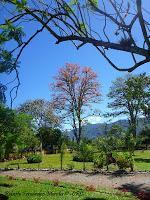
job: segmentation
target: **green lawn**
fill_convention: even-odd
[[[141,151],[136,151],[134,158],[135,162],[135,170],[143,170],[150,171],[150,150],[148,150],[143,152]]]
[[[34,200],[95,200],[126,200],[136,200],[136,199],[131,193],[125,192],[126,193],[116,190],[97,189],[96,191],[87,191],[86,187],[84,186],[74,185],[62,183],[59,183],[58,187],[53,185],[53,182],[47,181],[41,181],[37,183],[33,180],[23,180],[19,179],[15,180],[11,180],[6,177],[0,177],[0,194],[3,194],[8,196],[10,200],[29,200],[27,199]]]
[[[19,163],[19,167],[22,168],[46,168],[51,169],[55,168],[56,169],[60,169],[60,154],[48,154],[50,155],[45,155],[44,154],[42,163],[38,164],[28,164],[26,160],[26,159],[10,161],[6,162],[0,162],[0,168],[4,168],[7,167],[11,168],[15,168],[18,166],[14,163]],[[146,150],[148,151],[135,151],[135,157],[134,155],[135,163],[135,170],[145,170],[150,171],[150,150]],[[68,168],[68,164],[73,163],[74,165],[74,169],[82,169],[83,167],[83,163],[79,162],[73,162],[72,159],[72,154],[67,153],[64,155],[63,168],[66,169]],[[91,170],[93,167],[93,163],[86,163],[86,169]],[[109,169],[112,170],[118,169],[112,165],[111,165]]]

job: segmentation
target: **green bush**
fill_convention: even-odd
[[[75,168],[74,163],[71,163],[67,165],[67,169],[69,170],[73,170]]]
[[[84,143],[81,143],[77,150],[74,154],[73,157],[73,161],[82,162],[93,162],[93,151],[92,146]]]
[[[106,162],[106,160],[105,156],[101,153],[102,154],[97,154],[95,155],[93,160],[94,164],[94,168],[97,169],[102,169]]]
[[[77,152],[73,155],[73,161],[80,162],[93,162],[93,156],[90,155],[85,158],[83,157],[81,153]]]
[[[133,169],[133,159],[131,155],[123,154],[122,155],[118,155],[116,158],[116,162],[119,169],[124,169],[131,168],[132,171]]]
[[[38,154],[32,154],[27,157],[27,162],[30,163],[41,163],[42,161],[42,156]]]

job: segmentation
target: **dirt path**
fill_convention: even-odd
[[[13,170],[9,171],[0,171],[0,175],[2,176],[6,176],[6,175],[10,176],[19,177],[30,179],[35,178],[39,178],[42,180],[54,180],[58,179],[59,181],[87,185],[93,185],[96,187],[118,188],[118,187],[122,188],[131,189],[139,191],[145,191],[150,192],[150,173],[143,174],[131,174],[118,176],[113,174],[105,175],[98,173],[100,174],[89,174],[73,172],[66,172],[58,171],[54,172],[46,171],[28,171]]]

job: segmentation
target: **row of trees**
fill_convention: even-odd
[[[66,64],[66,66],[60,69],[57,75],[56,75],[54,83],[51,85],[53,93],[51,102],[42,99],[38,99],[26,102],[21,105],[14,111],[1,105],[1,140],[1,153],[5,158],[9,157],[9,153],[16,147],[22,149],[27,147],[38,146],[38,142],[33,143],[29,141],[41,141],[41,150],[51,148],[52,150],[54,145],[61,148],[62,140],[68,138],[64,137],[58,128],[63,128],[63,124],[68,123],[72,126],[74,136],[78,145],[80,144],[83,139],[82,128],[89,116],[94,116],[97,114],[93,108],[95,103],[99,104],[101,100],[100,85],[97,79],[97,75],[91,68],[87,67],[81,68],[80,66],[72,64]],[[137,133],[136,133],[138,118],[143,117],[146,121],[150,121],[150,77],[144,73],[139,75],[127,75],[122,78],[118,78],[113,82],[108,95],[110,100],[108,107],[112,109],[112,111],[104,115],[108,117],[115,117],[121,115],[125,115],[129,121],[129,132],[135,140]],[[35,138],[33,140],[29,138],[31,137]]]
[[[92,109],[95,103],[100,103],[101,99],[100,86],[99,82],[98,82],[96,73],[94,73],[92,69],[87,67],[82,68],[79,66],[70,64],[66,64],[66,66],[59,71],[52,86],[54,93],[52,101],[52,105],[57,112],[63,119],[67,124],[69,121],[72,126],[74,133],[75,138],[78,144],[79,144],[82,138],[82,127],[88,117],[92,115],[92,116],[98,114]],[[118,78],[113,82],[108,95],[109,101],[108,106],[111,110],[110,113],[105,113],[104,116],[109,117],[117,117],[121,115],[125,115],[129,121],[130,134],[131,133],[135,139],[136,137],[136,132],[137,128],[138,118],[143,117],[148,121],[150,120],[150,77],[144,73],[139,75],[129,75],[129,74],[122,78]]]
[[[58,127],[58,119],[53,113],[49,106],[48,102],[41,99],[37,99],[35,100],[26,102],[17,109],[13,110],[3,105],[5,104],[0,104],[0,160],[8,159],[15,156],[15,158],[20,157],[27,152],[34,151],[41,151],[44,149],[48,151],[51,150],[52,152],[54,146],[60,148],[63,138],[62,133],[60,129],[56,128],[56,123]]]

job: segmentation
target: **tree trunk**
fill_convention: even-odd
[[[79,125],[78,129],[79,127],[78,134],[78,144],[80,144],[81,140],[82,128],[81,124],[81,120],[79,116]]]

